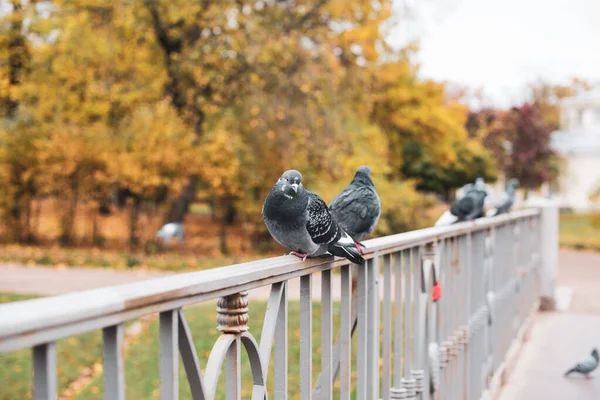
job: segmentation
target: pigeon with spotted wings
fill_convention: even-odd
[[[361,247],[365,247],[359,241],[371,233],[377,224],[381,211],[381,206],[380,199],[370,176],[372,170],[367,166],[362,166],[358,168],[352,181],[342,192],[333,199],[329,206],[329,209],[334,218],[359,246],[358,248],[362,255]]]
[[[356,264],[364,264],[364,260],[359,253],[356,245],[352,239],[339,225],[330,214],[326,204],[320,196],[305,189],[302,184],[302,176],[297,170],[288,170],[277,181],[267,196],[263,205],[262,213],[264,221],[271,235],[278,243],[292,251],[291,253],[305,260],[308,257],[315,257],[329,253],[346,258]]]

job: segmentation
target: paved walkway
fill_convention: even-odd
[[[550,313],[538,313],[529,341],[523,347],[517,363],[502,392],[499,400],[523,400],[527,399],[562,400],[575,400],[600,399],[600,370],[596,371],[596,379],[587,380],[575,378],[565,379],[563,375],[577,360],[588,355],[593,347],[600,347],[600,254],[566,251],[561,251],[558,283],[562,294],[572,290],[572,300],[568,309]]]

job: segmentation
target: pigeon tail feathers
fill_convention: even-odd
[[[499,214],[499,210],[495,207],[487,211],[485,215],[487,216],[485,217],[491,217],[495,216]]]
[[[441,215],[434,225],[435,226],[442,226],[449,225],[453,224],[458,221],[459,218],[451,213],[448,209]]]
[[[342,232],[343,236],[340,240],[328,246],[328,250],[331,254],[349,259],[353,264],[363,265],[365,261],[358,250],[357,245],[354,241],[346,232]]]

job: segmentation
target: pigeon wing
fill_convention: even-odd
[[[341,235],[341,230],[331,215],[324,200],[315,193],[309,192],[309,201],[307,207],[307,219],[306,228],[313,242],[317,244],[328,244],[340,239]]]
[[[370,232],[378,220],[380,212],[380,201],[377,195],[370,188],[359,186],[355,186],[346,189],[331,202],[330,209],[339,224],[351,235]]]
[[[582,361],[575,366],[575,370],[580,373],[586,374],[591,372],[597,368],[598,364],[598,363],[594,358],[590,357]]]

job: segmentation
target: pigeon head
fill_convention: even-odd
[[[600,358],[598,350],[595,348],[594,348],[591,353],[592,357],[598,361]]]
[[[474,185],[476,189],[481,190],[485,190],[485,183],[483,178],[481,177],[477,177],[475,181],[475,185]]]
[[[515,189],[519,186],[519,182],[518,179],[514,178],[513,178],[509,180],[507,184],[507,189]]]
[[[303,189],[302,182],[302,176],[300,172],[295,170],[288,170],[281,176],[276,184],[280,189],[283,193],[285,197],[289,199],[293,199],[296,195],[299,192]]]
[[[358,168],[353,179],[353,182],[363,183],[362,184],[374,186],[374,184],[371,178],[371,169],[368,165],[363,165]]]
[[[364,174],[368,176],[370,176],[371,172],[371,168],[370,167],[366,165],[362,165],[357,169],[356,174]]]

